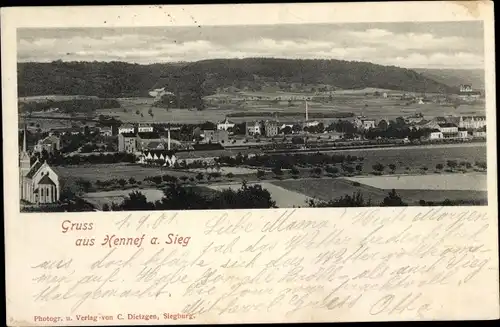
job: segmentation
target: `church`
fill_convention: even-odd
[[[38,159],[32,166],[30,163],[30,157],[26,148],[26,128],[24,132],[23,148],[20,154],[20,199],[33,204],[47,204],[56,203],[60,197],[60,187],[58,175],[54,171],[46,162],[41,163]]]

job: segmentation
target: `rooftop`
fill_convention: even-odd
[[[55,184],[52,180],[48,175],[44,175],[41,179],[38,184],[51,185],[55,185]]]
[[[442,123],[444,124],[439,124],[439,127],[443,128],[452,127],[457,127],[455,124],[451,123]]]
[[[131,138],[135,138],[136,136],[136,134],[134,133],[121,133],[120,135],[124,136],[122,137]]]
[[[32,177],[36,174],[43,164],[39,161],[37,161],[31,168],[27,175],[25,176],[28,178],[34,178]]]
[[[136,135],[143,139],[159,139],[162,137],[156,132],[140,132]]]

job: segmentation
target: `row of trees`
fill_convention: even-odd
[[[364,158],[362,157],[347,155],[331,155],[318,152],[313,154],[274,154],[268,155],[270,154],[257,155],[250,157],[247,155],[243,155],[240,153],[234,157],[226,156],[222,156],[216,159],[216,163],[232,166],[246,165],[260,167],[278,167],[284,169],[290,169],[295,166],[306,165],[324,166],[329,164],[363,162]]]

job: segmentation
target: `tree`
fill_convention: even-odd
[[[359,172],[357,173],[361,173],[363,169],[363,166],[359,164],[358,165],[357,164],[355,168],[356,170],[357,171]]]
[[[373,169],[378,172],[382,173],[385,167],[384,165],[380,163],[376,163],[376,164],[372,166]]]
[[[199,173],[195,176],[198,181],[199,181],[203,180],[203,176],[204,177],[202,173],[201,172]]]
[[[118,180],[119,185],[123,188],[127,183],[128,182],[124,179],[119,179],[121,180]]]
[[[152,203],[147,201],[147,199],[145,195],[138,191],[133,191],[135,192],[130,193],[128,197],[124,199],[121,205],[119,206],[121,210],[127,211],[130,210],[153,210],[154,208],[154,204]]]
[[[395,189],[391,189],[393,190],[389,192],[387,197],[385,197],[383,201],[380,205],[381,206],[388,207],[407,206],[407,204],[403,202],[403,201],[396,192]]]
[[[102,211],[110,211],[110,207],[106,202],[102,207]]]
[[[436,169],[438,170],[442,170],[444,168],[443,164],[439,163],[437,164],[436,165]]]
[[[319,175],[323,172],[322,171],[321,167],[316,167],[312,169],[313,173],[313,174],[318,175]]]
[[[384,131],[387,130],[389,125],[388,124],[386,120],[381,120],[378,124],[377,126],[379,129]]]
[[[457,167],[457,165],[458,165],[456,160],[449,160],[447,161],[447,165],[450,169],[454,170],[453,169]]]
[[[261,170],[258,170],[257,173],[257,177],[260,179],[264,177],[265,175],[265,171]]]
[[[390,164],[388,165],[391,170],[392,173],[394,173],[396,169],[396,165],[394,164]]]
[[[131,185],[136,183],[136,182],[135,178],[131,177],[129,179],[129,184],[131,184]]]
[[[227,178],[231,179],[234,178],[234,174],[230,172],[226,174]]]

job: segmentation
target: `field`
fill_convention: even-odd
[[[482,173],[471,173],[467,174],[438,174],[407,176],[375,176],[347,177],[346,179],[377,188],[384,189],[389,189],[393,188],[398,189],[425,190],[440,190],[487,191],[487,175]]]
[[[351,178],[321,179],[289,180],[272,182],[277,186],[321,200],[328,201],[347,195],[351,195],[355,192],[360,192],[365,200],[369,200],[375,204],[381,203],[391,189],[395,189],[403,201],[411,205],[417,205],[420,200],[430,201],[459,200],[487,200],[487,193],[485,188],[486,174],[469,174],[465,175],[453,174],[441,174],[439,175],[393,176],[382,176]]]
[[[164,122],[187,123],[201,123],[207,121],[217,122],[229,115],[237,113],[277,112],[279,117],[279,112],[297,112],[297,117],[286,117],[286,120],[303,120],[305,108],[302,98],[312,96],[312,94],[276,92],[245,92],[243,93],[230,93],[211,96],[206,109],[202,111],[183,109],[172,109],[168,110],[164,108],[152,107],[154,98],[118,98],[122,108],[97,110],[97,114],[112,115],[125,122]],[[425,104],[407,104],[407,101],[394,97],[383,98],[365,94],[359,90],[345,90],[341,92],[335,92],[332,96],[332,101],[326,103],[310,100],[308,105],[310,114],[319,113],[327,114],[338,113],[353,113],[357,115],[362,114],[370,118],[378,119],[394,119],[399,116],[403,116],[418,112],[427,117],[450,115],[483,115],[485,111],[485,104],[464,104],[455,109],[453,106],[433,103]],[[249,121],[259,119],[270,119],[266,114],[262,116],[240,117],[230,117],[233,121],[238,122]],[[149,109],[154,113],[152,118],[148,113]],[[287,99],[296,99],[289,103]],[[269,100],[279,98],[279,101]],[[227,99],[222,104],[221,99]]]
[[[82,178],[94,182],[98,180],[103,181],[111,179],[119,179],[123,178],[127,180],[132,177],[137,180],[141,180],[149,176],[166,175],[170,175],[178,177],[183,176],[192,176],[196,175],[186,171],[182,171],[165,168],[155,167],[144,167],[133,164],[103,164],[72,166],[60,166],[55,168],[59,176],[63,178]]]
[[[430,173],[435,169],[436,164],[442,164],[446,167],[446,160],[455,160],[459,162],[466,161],[473,164],[477,161],[486,161],[486,143],[470,143],[468,144],[453,144],[442,146],[415,146],[403,148],[381,148],[361,150],[359,149],[334,151],[329,154],[338,154],[356,156],[360,156],[364,158],[363,165],[363,173],[371,173],[373,170],[372,166],[377,163],[381,163],[386,166],[385,171],[391,171],[386,167],[390,164],[396,165],[395,173],[403,173],[408,172],[405,167],[410,167],[410,171],[417,171],[422,167],[427,167]]]
[[[248,185],[260,184],[262,188],[268,190],[271,194],[272,199],[276,202],[276,206],[282,208],[303,207],[307,207],[306,202],[310,197],[298,192],[284,188],[274,183],[264,182],[260,182],[258,183],[248,183]],[[240,188],[241,184],[221,184],[217,185],[213,185],[207,186],[214,190],[232,189],[235,190]]]

